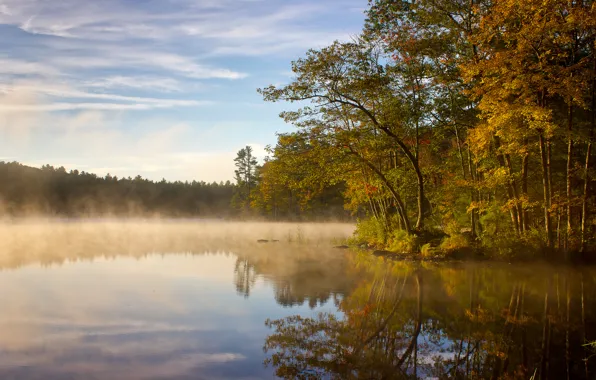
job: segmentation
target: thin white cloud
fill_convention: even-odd
[[[4,4],[0,4],[0,14],[7,16],[11,16],[12,14],[12,13],[8,7]]]
[[[283,54],[284,52],[300,50],[305,51],[312,48],[315,49],[323,47],[336,40],[349,40],[352,36],[352,34],[342,32],[322,34],[318,32],[306,32],[298,34],[281,32],[276,36],[275,41],[266,38],[247,42],[232,42],[215,47],[210,54],[214,56],[227,56],[234,55],[257,56]]]
[[[129,56],[123,55],[124,59],[130,62],[135,62],[140,63],[145,62],[149,65],[154,65],[166,69],[177,71],[190,77],[200,79],[212,78],[229,79],[239,79],[247,77],[247,73],[238,72],[227,69],[215,68],[197,64],[190,59],[179,55],[171,54],[155,54],[149,53],[140,55],[137,51],[134,56]]]
[[[85,56],[81,57],[59,56],[50,59],[50,63],[65,70],[74,68],[87,70],[97,68],[108,68],[131,69],[154,68],[162,70],[191,78],[200,79],[238,79],[245,78],[248,74],[227,69],[214,67],[207,65],[198,64],[190,58],[181,55],[169,53],[151,52],[138,49],[128,49],[117,46],[111,47],[96,47],[96,52],[100,54],[99,56]]]
[[[251,42],[257,47],[272,43],[282,44],[290,48],[300,48],[315,35],[317,40],[324,39],[330,42],[338,32],[337,28],[326,27],[327,22],[320,22],[315,29],[312,25],[306,26],[304,21],[325,15],[334,15],[339,11],[361,6],[361,0],[319,2],[313,1],[304,1],[299,4],[285,3],[273,4],[261,1],[245,1],[223,0],[215,2],[198,1],[170,1],[158,8],[137,5],[131,2],[112,0],[103,0],[100,6],[90,0],[65,0],[60,3],[37,0],[5,0],[14,11],[12,16],[0,17],[0,22],[16,25],[28,32],[74,39],[117,42],[129,39],[168,41],[176,41],[186,37],[199,38],[209,50],[221,45],[235,46]]]
[[[114,94],[102,93],[97,93],[87,92],[66,87],[54,87],[50,84],[45,84],[40,86],[34,86],[22,85],[12,89],[14,91],[29,91],[40,94],[48,95],[53,97],[87,99],[95,99],[128,102],[135,102],[143,104],[152,104],[164,106],[185,106],[208,105],[214,104],[213,102],[205,101],[187,100],[169,99],[165,99],[145,97],[126,96]]]
[[[18,75],[31,76],[29,75],[42,76],[56,76],[60,74],[61,71],[49,65],[33,61],[28,61],[23,59],[7,58],[0,58],[0,74]]]
[[[103,78],[99,78],[89,81],[84,81],[83,84],[86,87],[108,89],[126,88],[166,92],[180,92],[189,86],[173,78],[161,77],[133,76],[120,76],[111,76]]]
[[[0,90],[3,94],[0,98],[0,112],[48,112],[78,110],[147,110],[159,108],[187,107],[213,105],[212,101],[205,101],[182,99],[169,99],[120,95],[116,94],[86,92],[66,85],[57,85],[41,82],[34,84],[25,82],[9,86],[0,86]],[[52,99],[68,99],[70,101],[56,101]],[[99,100],[99,102],[80,101],[84,100]]]
[[[170,108],[176,106],[180,106],[180,104],[173,104],[170,102],[160,103],[144,104],[140,103],[136,104],[99,103],[61,103],[44,104],[22,104],[4,105],[0,104],[0,112],[52,112],[78,110],[149,110],[157,108]],[[185,101],[184,106],[203,106],[211,103],[207,102],[205,104],[198,101]]]

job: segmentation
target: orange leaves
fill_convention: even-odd
[[[369,195],[373,195],[378,192],[379,188],[375,186],[369,184],[365,184],[364,186],[366,194]]]

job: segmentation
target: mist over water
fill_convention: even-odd
[[[591,378],[596,368],[590,358],[593,353],[584,343],[596,339],[596,272],[590,268],[565,268],[537,265],[486,263],[420,263],[391,261],[363,252],[334,249],[338,241],[351,235],[354,226],[347,224],[250,223],[195,220],[132,219],[60,220],[28,219],[0,225],[0,379],[202,379],[325,378],[511,378],[565,378]]]
[[[272,378],[272,370],[263,367],[263,341],[268,331],[263,322],[270,317],[285,317],[297,312],[307,316],[323,310],[335,313],[337,303],[351,286],[351,279],[346,278],[345,252],[331,249],[335,240],[348,237],[354,228],[349,224],[252,223],[185,220],[61,220],[27,219],[17,222],[0,224],[0,353],[0,378],[33,379],[101,379]]]
[[[10,222],[0,223],[0,268],[13,267],[35,263],[58,263],[64,261],[128,255],[133,256],[143,256],[154,253],[196,253],[230,251],[249,251],[254,253],[270,249],[285,251],[310,247],[331,248],[335,242],[345,239],[351,235],[354,229],[354,225],[339,223],[291,223],[229,222],[206,220],[144,219],[100,219],[62,220],[37,218]],[[268,243],[259,243],[258,240],[268,240]]]

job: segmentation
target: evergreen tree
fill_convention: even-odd
[[[256,187],[257,183],[257,166],[258,162],[256,158],[253,154],[253,150],[251,146],[247,146],[237,151],[237,157],[234,159],[236,168],[235,172],[236,186],[236,191],[232,203],[233,207],[244,212],[248,212],[250,205],[250,200],[252,192]]]

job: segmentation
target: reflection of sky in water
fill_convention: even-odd
[[[263,321],[298,314],[309,316],[320,311],[335,311],[332,301],[312,311],[307,305],[284,309],[276,303],[270,283],[259,277],[248,299],[238,295],[234,283],[235,255],[156,255],[138,260],[133,258],[101,259],[90,262],[69,263],[48,268],[32,265],[17,270],[0,272],[0,378],[39,379],[158,379],[173,378],[180,379],[255,378],[272,377],[271,370],[263,367],[264,354],[262,348],[265,337],[269,332]]]

